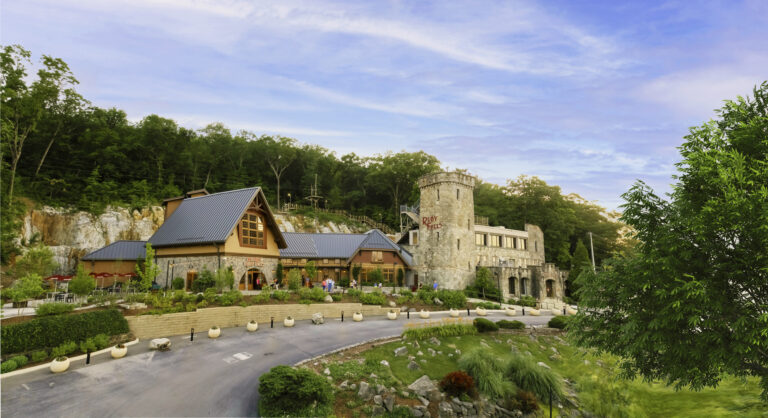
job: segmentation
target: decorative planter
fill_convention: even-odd
[[[392,320],[396,320],[398,317],[398,315],[396,311],[389,310],[387,314],[388,319]]]
[[[430,313],[429,311],[421,310],[419,314],[420,318],[425,319],[429,318],[430,317]]]
[[[112,358],[117,359],[124,357],[127,353],[127,347],[123,345],[122,347],[118,346],[115,346],[112,348],[110,353]]]
[[[534,309],[535,308],[530,308],[528,312],[529,312],[529,315],[534,316],[540,316],[541,314],[540,310]]]
[[[459,317],[459,311],[452,308],[449,311],[449,316],[452,317]]]
[[[255,332],[258,328],[258,323],[254,321],[251,321],[247,323],[246,327],[249,332]]]
[[[64,372],[68,369],[70,365],[70,361],[68,357],[60,357],[55,359],[51,362],[50,367],[51,372],[56,373]]]
[[[361,322],[363,320],[363,316],[361,312],[355,312],[353,315],[353,321],[357,322]]]
[[[477,307],[476,310],[476,314],[479,316],[485,316],[487,315],[487,311],[486,309],[481,307]]]
[[[570,315],[576,315],[578,313],[577,309],[571,308],[572,307],[567,307],[566,310],[567,314]]]
[[[221,333],[221,329],[217,327],[215,328],[210,328],[208,332],[208,337],[214,339],[219,337]]]
[[[507,316],[515,316],[516,314],[516,310],[515,308],[507,307],[505,310],[506,317]]]
[[[287,327],[293,327],[295,323],[295,320],[291,317],[286,317],[284,320],[284,326]]]
[[[560,316],[564,315],[563,310],[561,309],[551,309],[551,312],[553,316]]]

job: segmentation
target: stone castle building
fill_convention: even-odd
[[[504,298],[517,298],[527,295],[537,298],[543,307],[559,307],[564,295],[567,273],[559,271],[553,263],[546,263],[543,233],[538,226],[526,224],[524,230],[513,230],[500,226],[492,227],[475,216],[473,193],[476,179],[472,176],[457,172],[442,172],[425,175],[419,179],[420,202],[417,207],[401,206],[401,212],[408,220],[408,224],[397,241],[414,256],[408,279],[409,283],[431,286],[436,280],[440,288],[464,289],[474,281],[476,272],[481,266],[489,269]]]

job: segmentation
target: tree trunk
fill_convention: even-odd
[[[56,129],[56,130],[52,136],[50,141],[44,152],[38,165],[34,176],[37,177],[46,157],[54,142],[57,136],[61,126],[62,125],[58,125]]]
[[[18,162],[21,154],[19,154],[13,157],[10,184],[9,188],[8,205],[10,207],[12,206],[15,177]]]

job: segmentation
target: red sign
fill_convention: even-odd
[[[249,266],[263,266],[263,261],[261,257],[249,257],[247,258],[246,259],[246,265]]]
[[[428,217],[422,217],[422,225],[423,225],[429,230],[434,230],[439,229],[442,227],[442,223],[438,223],[438,217],[436,216],[432,216]]]

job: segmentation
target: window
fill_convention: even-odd
[[[241,245],[247,247],[266,248],[266,245],[263,219],[260,215],[253,213],[246,213],[242,219],[240,225],[240,235]]]
[[[521,239],[520,242],[520,249],[525,250],[527,249],[527,240],[525,239]]]
[[[383,262],[383,252],[381,251],[372,251],[372,255],[371,258],[372,262]]]
[[[460,239],[457,239],[457,250],[460,250]]]
[[[486,244],[486,235],[484,234],[475,234],[476,241],[476,245],[481,246],[485,246]]]
[[[504,247],[507,248],[514,248],[514,237],[504,237]]]
[[[497,235],[491,235],[490,238],[490,246],[493,247],[501,247],[501,236]]]
[[[437,232],[436,235],[438,242],[440,237],[440,232]]]
[[[467,223],[467,229],[470,230],[471,230],[470,224],[470,220],[468,218]]]
[[[456,191],[456,197],[458,201],[460,197],[460,191],[458,188]]]
[[[418,245],[419,235],[419,231],[410,231],[410,245]]]
[[[535,252],[539,252],[538,251],[537,241],[534,241],[534,248]]]
[[[327,259],[323,259],[323,264],[329,264],[329,260]]]
[[[439,187],[436,191],[437,195],[437,199],[435,200],[439,201],[440,199]]]

